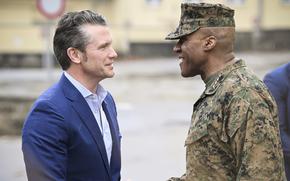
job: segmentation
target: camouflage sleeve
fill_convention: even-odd
[[[185,181],[185,174],[180,177],[172,177],[166,181]]]
[[[283,162],[283,158],[281,150],[281,144],[279,136],[278,122],[277,115],[265,100],[265,98],[263,98],[254,91],[248,90],[243,90],[234,96],[227,111],[228,119],[227,130],[231,140],[231,145],[233,153],[236,158],[237,166],[236,170],[237,174],[236,180],[272,180],[279,181],[285,179]]]

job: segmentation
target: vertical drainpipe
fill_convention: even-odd
[[[126,1],[122,2],[124,3],[122,6],[122,11],[124,14],[123,18],[124,18],[122,22],[121,23],[120,28],[121,26],[121,30],[123,33],[123,39],[121,44],[122,54],[126,55],[124,56],[129,56],[131,55],[130,40],[130,32],[132,27],[130,15],[130,8],[133,8],[129,6],[129,1],[124,0]]]
[[[260,45],[262,38],[262,22],[263,18],[264,4],[264,0],[257,0],[257,14],[255,15],[254,22],[254,27],[252,39],[252,46],[254,50],[260,50],[258,49],[262,47]]]

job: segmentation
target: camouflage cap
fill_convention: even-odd
[[[234,10],[221,4],[217,4],[197,3],[199,4],[193,3],[182,3],[181,6],[181,16],[180,20],[179,25],[175,31],[167,35],[165,39],[170,40],[178,39],[183,36],[190,34],[198,30],[199,28],[204,27],[235,27],[235,24],[233,16],[234,16]]]

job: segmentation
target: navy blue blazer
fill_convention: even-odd
[[[110,127],[113,142],[111,160],[109,164],[103,139],[97,123],[86,101],[81,94],[63,74],[60,81],[42,94],[36,101],[27,117],[23,127],[22,138],[22,147],[28,180],[37,181],[55,180],[56,181],[77,181],[120,181],[121,160],[120,147],[120,135],[115,104],[112,96],[108,93],[102,105]]]
[[[288,180],[290,180],[290,63],[281,66],[269,73],[264,77],[264,81],[267,86],[275,99],[277,103],[279,112],[280,130],[282,144],[285,162],[286,175],[287,175]]]

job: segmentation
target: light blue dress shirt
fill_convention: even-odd
[[[82,95],[85,99],[89,106],[99,126],[101,132],[103,136],[103,139],[105,144],[108,161],[110,165],[110,163],[112,148],[112,139],[109,124],[108,122],[105,114],[102,107],[102,104],[104,100],[107,95],[107,91],[99,84],[97,85],[97,89],[95,94],[90,91],[79,82],[66,72],[63,73],[66,77],[76,88]]]

